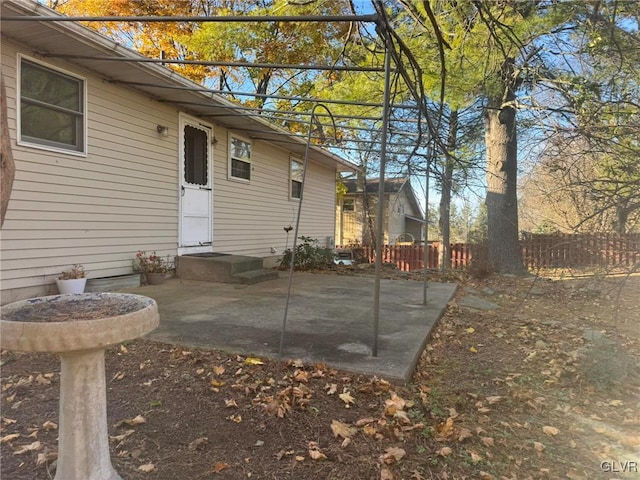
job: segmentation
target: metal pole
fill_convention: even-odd
[[[301,70],[344,71],[379,72],[383,72],[385,69],[378,67],[365,67],[341,65],[300,64],[265,63],[212,61],[198,60],[187,60],[172,58],[163,58],[159,59],[140,57],[121,56],[115,57],[91,55],[61,54],[43,54],[44,57],[51,58],[57,58],[81,60],[93,60],[117,62],[159,63],[163,65],[168,64],[235,67],[246,68],[283,68]],[[221,91],[221,93],[238,94],[233,92]]]
[[[428,155],[427,160],[426,176],[425,203],[425,220],[424,225],[425,229],[424,250],[424,271],[423,294],[423,305],[427,305],[427,300],[428,281],[427,279],[428,271],[429,251],[428,236],[429,208],[429,180],[430,162],[430,158]]]
[[[387,139],[390,108],[390,43],[385,32],[385,77],[381,142],[380,165],[378,197],[377,220],[376,248],[375,265],[375,274],[373,318],[373,338],[372,355],[376,358],[378,350],[379,315],[380,305],[380,292],[382,257],[383,227],[384,211],[384,191]]]
[[[291,253],[287,291],[285,306],[278,353],[280,361],[282,359],[288,314],[294,273],[295,255],[301,217],[308,164],[309,151],[311,144],[311,138],[314,125],[315,108],[321,107],[327,111],[333,122],[335,132],[335,122],[328,108],[322,104],[315,104],[311,110],[307,140],[304,156],[302,178],[299,201],[295,225],[293,243]]]
[[[208,23],[212,22],[223,23],[235,22],[242,23],[265,22],[285,22],[289,23],[310,22],[324,23],[337,22],[356,22],[375,23],[378,19],[378,15],[373,14],[369,15],[290,15],[278,16],[270,15],[254,16],[250,15],[234,16],[79,16],[43,15],[5,16],[1,21],[6,21],[71,22],[126,22],[159,23],[181,22]]]

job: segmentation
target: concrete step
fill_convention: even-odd
[[[238,283],[245,284],[253,284],[261,282],[275,279],[279,278],[278,272],[274,270],[264,269],[258,270],[252,270],[233,275],[233,279]]]
[[[185,279],[229,283],[256,283],[260,281],[277,278],[277,272],[273,272],[276,276],[268,275],[264,272],[262,259],[254,257],[223,254],[208,253],[202,254],[185,255],[178,257],[176,267],[176,276]]]

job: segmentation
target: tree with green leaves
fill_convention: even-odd
[[[130,46],[142,54],[151,58],[169,58],[183,60],[202,60],[199,52],[189,49],[188,42],[201,26],[194,22],[166,22],[156,23],[134,22],[88,22],[86,26],[97,30],[101,33]],[[227,3],[223,0],[153,0],[130,1],[112,0],[48,0],[51,7],[68,16],[191,16],[214,15]],[[197,82],[202,82],[210,73],[210,68],[199,65],[186,65],[168,64],[168,66],[183,75]]]
[[[637,107],[632,92],[637,91],[638,4],[634,2],[531,1],[503,0],[494,2],[434,0],[410,1],[402,2],[417,27],[430,34],[424,47],[434,59],[432,39],[436,40],[440,69],[435,62],[423,63],[426,72],[440,81],[440,99],[459,98],[463,94],[480,97],[484,111],[488,238],[489,260],[496,271],[512,273],[525,273],[520,257],[517,191],[519,134],[543,144],[556,136],[584,138],[589,142],[591,157],[598,156],[596,181],[589,185],[593,195],[602,200],[601,206],[616,209],[616,229],[620,232],[629,214],[639,207],[633,192],[637,192]]]
[[[425,64],[425,75],[432,75],[432,83],[440,85],[440,99],[444,102],[448,97],[457,103],[470,102],[477,96],[483,97],[485,139],[488,227],[489,261],[498,272],[524,273],[518,238],[518,216],[516,192],[517,170],[516,93],[523,81],[524,68],[535,49],[531,46],[541,33],[541,15],[530,2],[509,1],[491,2],[435,0],[403,2],[417,26],[437,40],[438,57],[440,68],[436,68],[433,61]],[[430,49],[425,40],[425,49]],[[452,137],[449,133],[449,146]]]
[[[585,2],[576,4],[574,12],[575,25],[568,35],[557,38],[553,48],[562,53],[562,61],[551,73],[549,83],[571,114],[563,116],[555,125],[554,147],[571,154],[571,158],[557,163],[546,161],[563,178],[568,189],[577,189],[588,194],[590,209],[577,221],[576,229],[600,220],[600,230],[626,233],[631,220],[640,215],[640,105],[638,98],[640,71],[640,36],[638,32],[638,19],[640,15],[640,5],[636,2]],[[587,173],[576,176],[575,171]]]
[[[445,213],[456,183],[453,173],[463,160],[460,130],[466,124],[451,114],[478,103],[484,115],[489,261],[500,272],[524,273],[518,241],[517,175],[518,171],[518,131],[515,117],[533,124],[536,110],[547,126],[552,115],[559,118],[556,128],[584,136],[603,149],[598,162],[601,175],[591,189],[615,207],[619,226],[637,206],[634,155],[637,150],[637,109],[631,93],[637,85],[636,60],[621,47],[628,38],[637,38],[638,4],[611,0],[598,2],[501,0],[493,2],[474,0],[403,0],[387,9],[398,36],[422,69],[421,78],[414,78],[441,106],[433,111],[428,125],[440,159],[432,164],[440,175],[444,199],[441,209]],[[118,35],[128,35],[130,43],[147,55],[197,59],[291,64],[304,63],[382,65],[383,52],[381,38],[363,36],[360,26],[343,23],[213,23],[201,25],[196,22],[103,25],[99,28]],[[310,111],[309,97],[380,102],[383,92],[381,74],[329,71],[311,73],[290,68],[260,67],[195,67],[192,73],[184,66],[180,72],[221,90],[254,91],[254,100],[235,99],[252,107],[291,111]],[[304,14],[329,15],[354,13],[349,1],[337,2],[268,0],[256,1],[228,0],[159,0],[152,2],[122,2],[118,0],[68,0],[59,4],[65,13],[104,15],[265,15]],[[398,173],[424,171],[424,157],[416,154],[421,137],[410,136],[421,129],[410,122],[411,113],[404,112],[405,118],[395,124],[390,137],[406,144],[388,156],[397,162]],[[374,153],[379,141],[379,122],[353,119],[349,126],[375,128],[373,132],[358,130],[348,136],[355,142],[369,142]],[[416,102],[414,85],[401,88],[399,66],[393,76],[394,102]],[[380,108],[332,104],[332,111],[347,114],[380,114]],[[282,124],[294,131],[304,131],[307,125],[282,112]],[[318,131],[319,141],[345,132],[334,132],[325,123]],[[562,99],[562,106],[542,105],[547,100]],[[576,67],[576,62],[591,57],[593,64]],[[369,165],[376,164],[375,153],[365,156]],[[635,31],[623,22],[632,22],[635,17]],[[281,98],[265,99],[274,93]]]
[[[138,51],[148,57],[199,61],[291,64],[339,62],[340,56],[348,53],[348,46],[358,31],[355,26],[345,22],[320,24],[308,22],[212,22],[202,23],[195,22],[106,22],[99,24],[90,21],[88,26],[130,44]],[[230,16],[347,15],[353,13],[351,4],[347,1],[326,2],[316,1],[294,2],[286,0],[173,0],[135,1],[107,0],[67,0],[54,2],[53,6],[65,15],[122,16],[193,16]],[[226,66],[179,65],[168,63],[170,67],[195,81],[223,90],[253,91],[258,94],[304,95],[309,93],[313,87],[315,72],[282,68]],[[266,98],[258,96],[244,104],[263,106]],[[329,72],[324,75],[331,81],[336,72]]]
[[[354,26],[346,22],[333,22],[320,25],[312,22],[274,22],[247,23],[208,23],[201,26],[188,41],[189,50],[197,51],[204,60],[292,65],[336,63],[340,62],[340,55],[346,52],[356,33]],[[303,71],[291,68],[261,67],[244,67],[240,73],[236,67],[219,68],[218,85],[220,89],[249,89],[259,95],[276,94],[283,96],[305,96],[312,92],[319,77],[328,82],[338,80],[338,72]],[[305,15],[330,16],[351,14],[349,3],[343,2],[324,2],[314,1],[299,3],[282,0],[258,2],[236,2],[233,6],[219,10],[218,15],[274,16]],[[284,110],[296,106],[289,100],[281,100],[274,105]],[[265,97],[258,96],[249,103],[259,107],[265,105]]]

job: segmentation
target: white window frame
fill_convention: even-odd
[[[342,201],[342,208],[343,212],[355,212],[355,198],[343,198]],[[345,209],[345,205],[346,201],[350,201],[349,202],[352,207],[351,209]]]
[[[289,199],[295,201],[299,201],[301,197],[293,197],[293,169],[292,167],[294,162],[300,165],[300,171],[304,179],[304,162],[300,159],[296,157],[292,156],[289,159]],[[300,183],[301,193],[302,191],[302,179],[298,182]]]
[[[244,183],[250,183],[253,176],[252,172],[253,168],[252,158],[253,154],[253,142],[249,139],[240,135],[230,132],[228,136],[228,180],[231,180]],[[233,176],[232,171],[232,163],[233,159],[249,164],[249,179]],[[233,156],[233,139],[247,143],[249,147],[249,159],[241,158]]]
[[[17,107],[17,144],[22,146],[67,154],[72,155],[86,157],[88,149],[88,139],[87,82],[86,78],[58,67],[46,63],[39,60],[22,54],[17,54],[17,61],[16,99]],[[43,68],[79,81],[81,85],[82,93],[81,91],[82,118],[81,125],[82,131],[79,136],[82,143],[80,149],[68,148],[60,144],[55,145],[49,144],[44,139],[40,142],[28,139],[23,139],[22,132],[22,66],[23,60],[33,64],[38,65]]]

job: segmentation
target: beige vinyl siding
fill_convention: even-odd
[[[400,205],[404,205],[405,212],[409,214],[409,208],[406,196],[402,190],[400,193],[392,194],[388,195],[388,204],[384,206],[387,216],[387,229],[389,241],[390,243],[394,243],[399,235],[405,233],[405,213],[398,212],[398,208]]]
[[[79,156],[16,145],[16,67],[18,48],[3,41],[2,68],[7,84],[9,125],[16,165],[16,177],[7,216],[2,232],[2,260],[1,265],[3,304],[20,295],[16,291],[46,293],[51,291],[55,278],[60,271],[75,263],[83,263],[91,278],[131,273],[132,258],[138,249],[155,250],[160,254],[175,254],[177,246],[177,110],[127,89],[110,84],[72,65],[59,62],[44,62],[86,78],[88,129],[87,157]],[[170,135],[167,139],[157,135],[156,124],[169,125]],[[29,57],[31,52],[19,50]]]
[[[373,220],[373,232],[371,232],[364,204],[364,195],[361,193],[357,194],[348,194],[345,198],[354,199],[354,211],[345,211],[339,208],[337,213],[341,218],[335,222],[342,228],[340,240],[343,246],[352,243],[362,243],[372,245],[373,241],[371,235],[375,236],[377,232],[377,193],[368,193],[369,213]],[[395,194],[385,194],[383,224],[383,244],[387,244],[395,239],[395,237],[390,236],[389,230],[390,214],[390,205],[394,200]]]
[[[227,134],[221,127],[216,127],[214,131],[219,142],[216,146],[214,160],[214,190],[213,249],[217,252],[269,257],[274,256],[271,247],[276,250],[276,255],[281,254],[287,245],[287,235],[283,228],[295,224],[297,209],[300,203],[298,199],[289,199],[289,169],[290,153],[265,142],[257,141],[252,144],[252,164],[251,181],[247,183],[227,179],[227,158],[221,159],[227,150]],[[327,237],[334,237],[335,207],[335,171],[310,162],[308,166],[300,230],[299,234],[317,238],[324,247]],[[291,231],[288,241],[288,246],[292,245],[293,235]]]
[[[413,208],[412,203],[409,199],[406,188],[403,188],[399,193],[389,195],[389,205],[386,206],[388,215],[388,235],[390,243],[394,243],[400,235],[407,233],[413,235],[415,241],[421,241],[421,236],[420,229],[415,227],[415,223],[411,225],[407,222],[406,215],[417,217],[422,217],[422,212],[416,212]],[[403,212],[398,212],[398,205],[403,205]]]
[[[2,304],[22,298],[56,292],[54,280],[61,271],[76,263],[83,263],[91,279],[131,273],[132,261],[137,250],[155,251],[161,255],[176,255],[178,246],[179,182],[179,111],[125,87],[108,83],[77,66],[58,61],[44,62],[86,79],[88,128],[87,157],[16,145],[16,64],[18,51],[29,57],[32,53],[3,40],[1,53],[2,69],[7,85],[9,127],[16,167],[16,177],[6,220],[0,235],[1,248],[0,283]],[[214,123],[213,133],[217,141],[213,154],[213,251],[262,257],[269,266],[293,240],[293,231],[288,236],[283,227],[294,226],[299,200],[289,198],[290,151],[261,141],[253,141],[251,182],[228,180],[228,130]],[[300,235],[317,238],[324,247],[328,237],[335,237],[335,169],[309,163],[306,181]],[[169,126],[169,137],[160,137],[155,129],[158,124]]]

